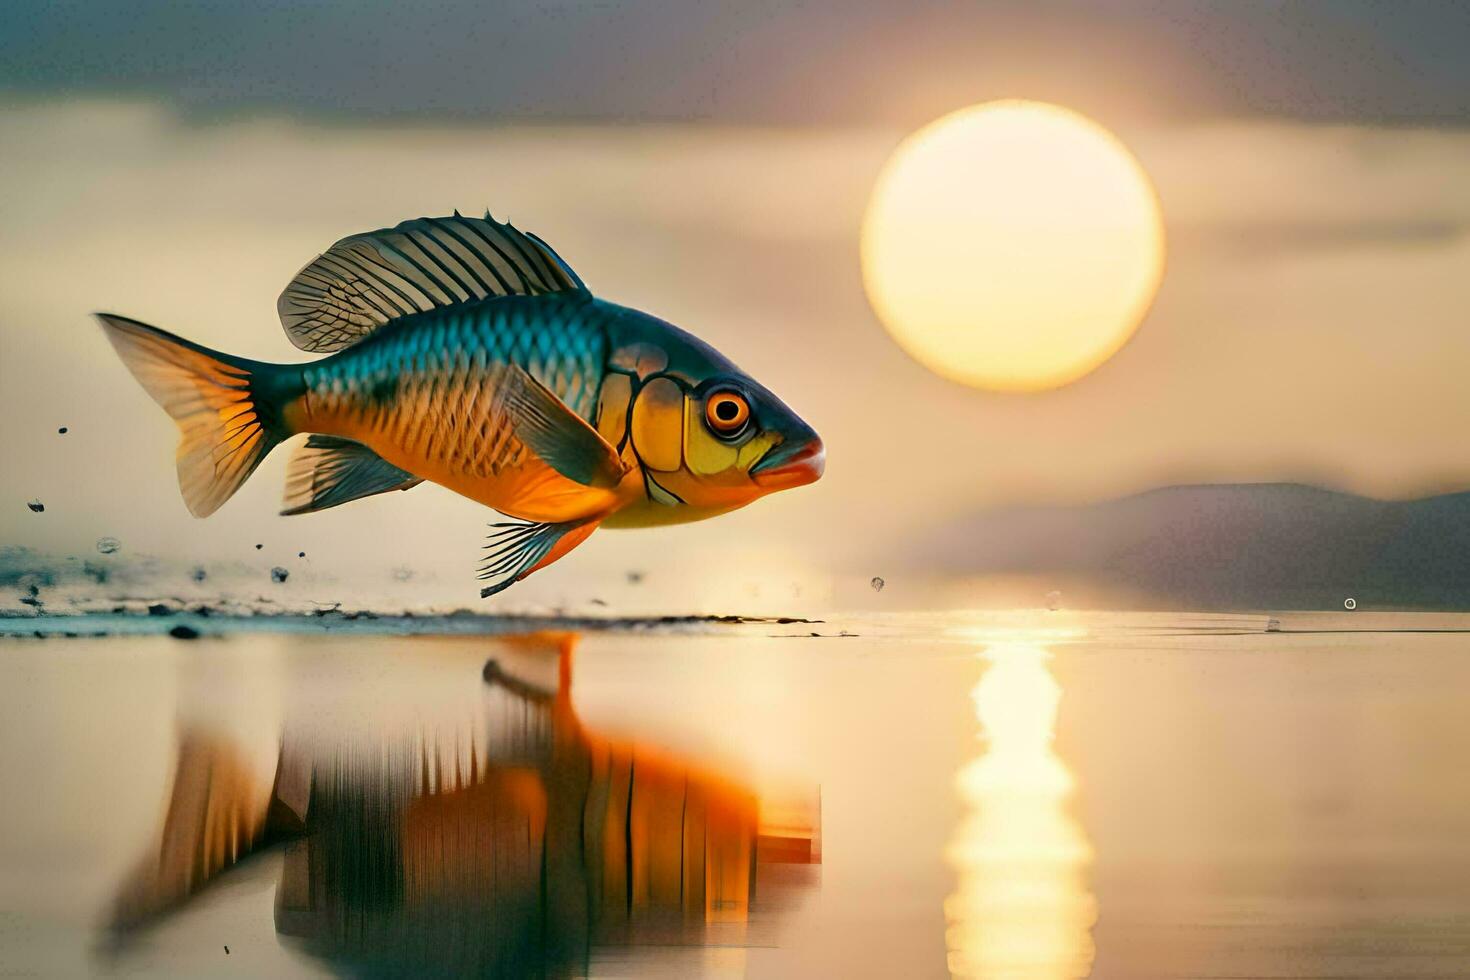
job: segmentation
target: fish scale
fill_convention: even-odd
[[[468,310],[436,311],[409,318],[328,359],[304,367],[301,374],[307,391],[319,410],[369,413],[376,426],[388,424],[394,408],[382,389],[390,386],[395,394],[427,384],[445,386],[437,395],[448,395],[450,378],[468,386],[485,377],[493,365],[514,364],[526,370],[584,419],[592,419],[606,361],[607,333],[603,326],[584,313],[585,301],[553,295],[538,297],[510,297],[479,304]]]

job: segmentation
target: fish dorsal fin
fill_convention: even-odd
[[[466,218],[456,213],[449,217],[413,219],[391,228],[345,237],[300,271],[282,293],[276,306],[286,333],[296,347],[312,352],[331,352],[353,345],[384,325],[403,316],[505,296],[586,290],[581,280],[550,246],[539,238],[491,218]]]

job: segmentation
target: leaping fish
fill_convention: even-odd
[[[560,559],[600,527],[639,527],[695,521],[737,509],[770,492],[815,482],[824,470],[824,447],[816,432],[769,391],[700,339],[657,317],[596,298],[550,244],[507,223],[455,214],[346,237],[302,269],[281,294],[276,308],[288,337],[298,349],[331,355],[305,364],[266,363],[218,352],[124,316],[97,314],[125,365],[182,430],[176,463],[182,496],[195,517],[209,516],[230,497],[277,444],[297,434],[309,434],[289,463],[283,514],[305,514],[430,480],[515,519],[493,524],[479,576],[487,597]]]

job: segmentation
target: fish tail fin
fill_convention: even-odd
[[[129,370],[156,402],[172,416],[182,432],[176,458],[179,481],[185,504],[196,517],[206,517],[218,509],[243,483],[274,446],[291,434],[280,418],[279,401],[268,396],[278,367],[216,352],[144,323],[109,314],[96,314],[108,338]]]

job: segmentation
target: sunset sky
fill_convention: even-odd
[[[1098,500],[1172,482],[1298,480],[1388,498],[1470,489],[1464,373],[1470,362],[1470,102],[1470,10],[1445,5],[1315,4],[989,5],[963,13],[939,5],[775,8],[645,3],[622,7],[558,3],[491,21],[458,4],[425,13],[386,3],[349,15],[344,3],[247,15],[228,4],[144,5],[138,15],[26,0],[0,12],[0,265],[0,544],[87,555],[100,535],[118,536],[130,554],[299,567],[298,581],[387,581],[404,567],[434,601],[472,604],[472,568],[489,513],[432,486],[307,517],[276,517],[287,452],[277,452],[214,519],[196,522],[180,502],[172,462],[175,429],[121,367],[88,314],[115,310],[231,352],[266,360],[298,360],[275,319],[275,298],[296,269],[340,237],[415,216],[488,208],[551,241],[597,294],[662,315],[713,343],[812,422],[828,444],[826,478],[718,520],[669,530],[605,533],[505,596],[519,604],[624,597],[626,569],[647,570],[650,595],[832,596],[903,568],[912,538],[990,506]],[[858,230],[877,172],[908,131],[963,105],[1011,96],[1056,101],[1105,124],[1136,156],[1159,192],[1168,244],[1162,291],[1135,338],[1096,373],[1053,393],[988,394],[942,380],[906,357],[876,322],[859,281]]]

